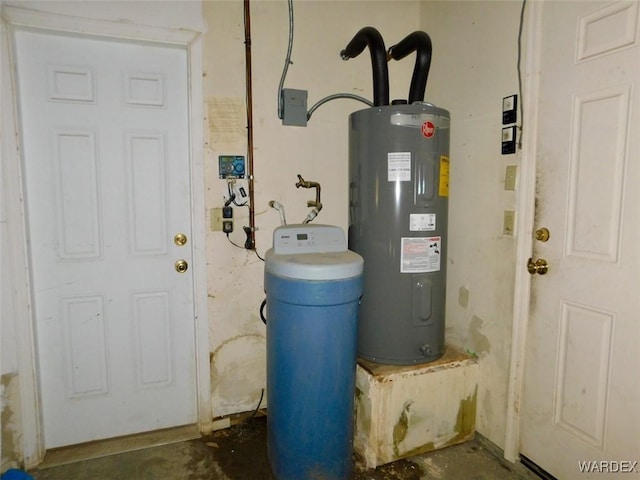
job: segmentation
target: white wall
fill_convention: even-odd
[[[166,28],[180,28],[195,31],[203,31],[200,0],[169,0],[158,2],[151,0],[124,0],[120,1],[98,0],[3,0],[2,3],[20,8],[57,14],[80,18],[112,21],[147,26]]]
[[[518,92],[517,65],[517,40],[521,1],[429,1],[421,4],[421,28],[431,34],[434,51],[426,97],[430,101],[451,111],[451,156],[447,312],[446,340],[475,353],[480,357],[480,381],[478,395],[477,430],[500,447],[504,446],[506,405],[512,320],[513,283],[515,272],[515,237],[503,236],[503,210],[515,210],[515,193],[504,189],[505,166],[519,163],[520,154],[501,156],[502,98]]]
[[[251,17],[253,73],[254,124],[257,250],[262,256],[271,245],[273,229],[279,225],[278,213],[267,206],[270,199],[284,204],[288,223],[302,222],[309,210],[305,203],[316,196],[313,189],[296,189],[297,174],[321,184],[323,209],[315,222],[347,226],[348,115],[368,106],[351,100],[336,100],[323,105],[313,115],[307,127],[282,126],[277,116],[277,92],[287,48],[288,32],[287,1],[252,1]],[[209,277],[209,313],[211,328],[212,375],[214,416],[255,409],[265,382],[265,329],[258,315],[258,308],[263,298],[263,263],[252,253],[233,247],[221,232],[211,232],[208,239]],[[389,46],[418,28],[418,2],[295,0],[293,60],[284,87],[309,90],[309,106],[328,94],[348,92],[372,99],[372,72],[369,50],[346,62],[338,55],[361,27],[375,26]],[[219,154],[246,154],[243,2],[204,2],[204,12],[208,30],[204,41],[205,99],[209,113],[206,167],[207,207],[222,207],[226,186],[218,177],[217,158]],[[390,65],[391,98],[408,96],[413,59]],[[245,237],[240,227],[247,224],[247,209],[235,207],[236,230],[230,238],[243,245]]]

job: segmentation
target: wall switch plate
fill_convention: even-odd
[[[502,117],[502,124],[506,125],[514,123],[517,121],[517,95],[516,94],[503,98]]]
[[[505,210],[503,216],[503,235],[508,236],[514,236],[515,220],[515,212],[510,210]]]
[[[502,128],[502,155],[515,153],[516,149],[516,128],[517,127],[513,126]]]
[[[516,191],[517,173],[517,165],[507,165],[506,168],[505,173],[504,186],[504,190],[511,191]]]
[[[222,208],[212,208],[210,211],[210,215],[211,231],[222,231],[222,222],[223,217]]]

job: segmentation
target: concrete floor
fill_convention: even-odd
[[[266,439],[266,418],[258,417],[227,429],[218,431],[206,437],[148,448],[55,466],[45,457],[44,468],[29,472],[36,480],[190,480],[275,480],[268,466]],[[428,479],[449,480],[520,480],[533,477],[520,470],[523,466],[506,464],[487,449],[484,442],[474,441],[399,461],[373,469],[365,470],[356,457],[353,480],[424,480]]]

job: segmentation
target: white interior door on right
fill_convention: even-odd
[[[537,148],[536,229],[548,228],[550,236],[534,241],[533,261],[546,260],[549,271],[534,266],[527,340],[521,434],[521,453],[558,479],[611,477],[611,472],[640,474],[640,447],[640,187],[640,89],[639,2],[544,1],[543,8]]]

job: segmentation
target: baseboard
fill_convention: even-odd
[[[504,466],[518,475],[525,480],[551,480],[544,477],[542,477],[536,474],[528,468],[520,461],[513,463],[505,459],[503,449],[481,434],[476,431],[476,441],[485,449],[489,452]]]
[[[47,450],[43,462],[36,466],[40,470],[57,466],[136,450],[186,441],[201,437],[197,424],[186,426],[172,428],[114,438]]]

